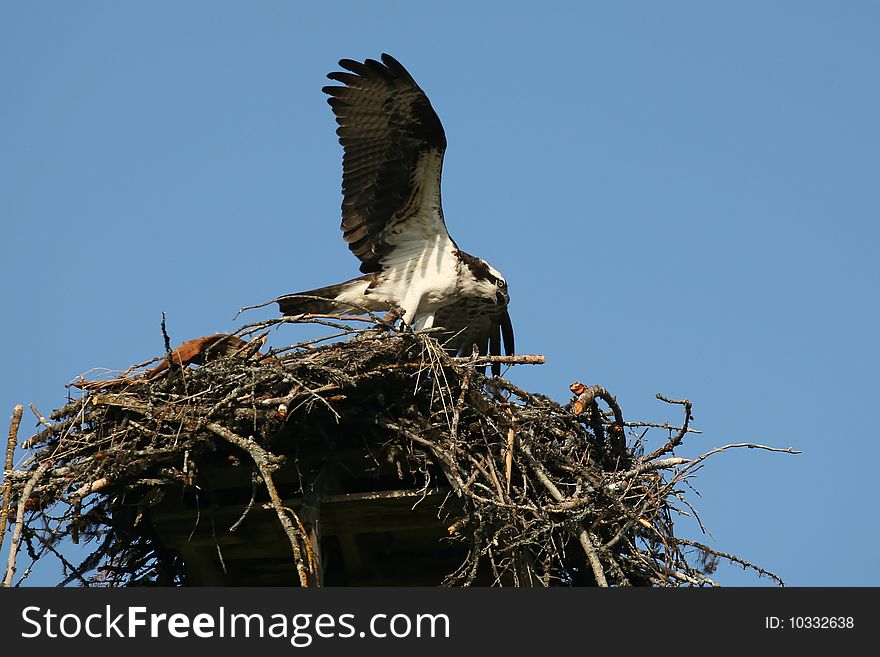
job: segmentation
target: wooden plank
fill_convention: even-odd
[[[323,498],[321,507],[320,530],[322,535],[371,533],[423,528],[445,528],[449,520],[449,510],[438,518],[438,508],[447,497],[447,491],[434,489],[425,492],[402,490],[330,495]],[[203,508],[198,511],[176,504],[162,504],[150,510],[153,524],[167,542],[176,544],[192,535],[188,542],[233,543],[252,540],[251,532],[259,524],[266,523],[273,528],[277,522],[277,518],[259,505],[252,508],[237,532],[228,532],[229,528],[237,522],[246,508],[246,504],[237,504],[217,509]],[[297,510],[304,504],[301,497],[283,499],[284,506]],[[450,510],[459,506],[451,501]]]

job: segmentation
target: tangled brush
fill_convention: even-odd
[[[436,585],[506,585],[693,586],[716,585],[711,576],[719,557],[779,581],[778,577],[735,556],[675,535],[675,518],[682,513],[697,515],[687,498],[688,482],[708,457],[738,446],[790,452],[754,444],[725,445],[691,461],[673,454],[691,432],[691,402],[657,397],[683,413],[676,425],[626,421],[616,399],[600,386],[571,385],[573,397],[567,405],[521,389],[501,377],[485,378],[482,365],[543,363],[541,356],[451,358],[432,333],[354,327],[337,316],[276,320],[244,327],[237,335],[206,336],[171,350],[166,337],[166,355],[102,381],[77,381],[82,394],[45,418],[34,408],[42,429],[22,445],[29,455],[22,465],[13,469],[13,456],[22,410],[19,405],[13,418],[4,476],[1,536],[10,542],[4,584],[12,586],[25,554],[34,562],[54,555],[63,562],[67,582],[88,586],[179,585],[192,581],[192,566],[161,534],[158,509],[171,500],[196,499],[201,505],[190,512],[195,524],[199,510],[222,503],[206,473],[221,467],[247,475],[249,499],[235,501],[235,522],[215,529],[219,558],[222,562],[225,538],[267,516],[290,550],[282,567],[302,586],[326,585],[330,570],[317,513],[328,499],[367,490],[409,490],[415,505],[428,505],[439,529],[433,543],[455,555],[459,566],[437,574]],[[310,321],[336,328],[335,341],[319,339],[265,352],[260,331],[275,324]],[[64,557],[62,546],[68,541],[90,545],[92,551],[77,564]],[[666,444],[646,454],[644,442],[647,431],[666,432]],[[405,526],[408,508],[396,519]]]

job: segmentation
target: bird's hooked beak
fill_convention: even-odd
[[[506,289],[500,289],[496,291],[495,300],[496,304],[500,306],[504,306],[508,305],[509,301],[509,294]]]

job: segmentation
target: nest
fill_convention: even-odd
[[[175,543],[161,525],[170,508],[191,527],[205,526],[209,508],[228,512],[212,519],[213,557],[228,572],[229,537],[244,534],[252,542],[271,532],[285,544],[286,557],[275,560],[275,580],[307,586],[350,583],[351,559],[329,543],[328,522],[342,538],[358,521],[362,538],[371,530],[365,516],[379,508],[395,522],[376,535],[420,537],[411,558],[430,553],[437,558],[418,562],[422,577],[412,581],[449,585],[715,586],[711,575],[721,557],[781,582],[777,576],[739,558],[674,534],[677,515],[697,515],[688,499],[689,482],[707,457],[738,445],[728,445],[689,461],[673,453],[693,430],[690,401],[658,397],[682,414],[681,422],[663,425],[626,421],[614,397],[600,386],[571,385],[573,399],[565,405],[481,372],[487,363],[542,363],[540,356],[452,358],[431,333],[355,327],[326,319],[314,320],[340,329],[335,341],[313,340],[264,353],[263,337],[245,340],[275,321],[246,327],[237,335],[206,336],[170,351],[150,370],[146,362],[108,380],[76,382],[83,394],[44,418],[34,408],[41,430],[23,444],[30,454],[22,467],[11,467],[22,407],[14,415],[4,480],[1,537],[11,536],[4,584],[16,585],[38,559],[60,558],[66,574],[62,582],[91,586],[178,585],[195,583],[198,564],[185,550],[196,529]],[[71,541],[89,546],[88,555],[74,564],[61,549]],[[216,484],[218,473],[238,473],[237,498]],[[647,432],[663,432],[665,444],[647,454],[644,445]],[[322,524],[321,513],[336,501],[349,510]],[[371,552],[375,569],[389,566]],[[422,533],[411,531],[418,510]],[[396,583],[374,575],[371,584]]]

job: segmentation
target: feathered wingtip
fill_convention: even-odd
[[[326,298],[316,290],[302,293],[286,295],[277,298],[273,301],[278,304],[281,313],[285,316],[293,316],[307,314],[325,314],[334,312],[339,310],[339,305],[335,300]]]

